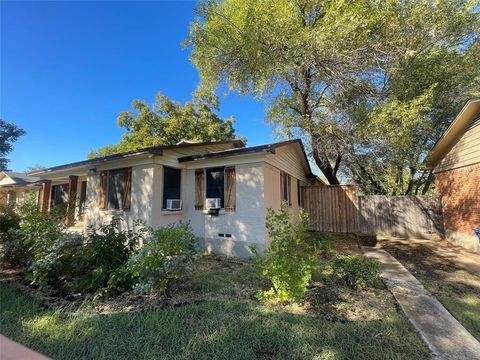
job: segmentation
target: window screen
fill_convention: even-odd
[[[219,167],[217,168],[211,168],[206,170],[206,198],[221,198],[221,207],[224,208],[224,167]]]
[[[121,209],[125,191],[125,169],[120,169],[118,170],[110,170],[108,173],[108,194],[107,209]]]
[[[170,168],[168,167],[164,167],[163,188],[163,208],[165,209],[167,206],[167,199],[181,199],[181,169]]]

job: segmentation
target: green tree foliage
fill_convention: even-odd
[[[10,153],[13,149],[13,144],[19,137],[24,135],[25,133],[24,129],[19,128],[15,125],[7,122],[1,119],[0,120],[0,171],[7,170],[8,158],[7,160],[6,155]]]
[[[321,248],[320,237],[308,232],[310,221],[307,213],[301,210],[297,219],[292,220],[288,205],[285,201],[278,212],[268,208],[266,218],[266,227],[272,242],[265,252],[265,256],[260,255],[253,246],[252,250],[254,254],[254,262],[261,273],[271,281],[272,287],[268,290],[258,292],[257,296],[258,300],[273,300],[281,302],[292,301],[299,303],[307,291],[307,287],[311,280],[312,272],[315,266],[319,264],[318,256]]]
[[[479,92],[479,29],[478,0],[440,0],[433,2],[426,0],[405,1],[393,0],[382,1],[258,0],[207,0],[198,7],[198,18],[192,25],[186,44],[192,48],[192,61],[200,71],[202,88],[213,89],[225,85],[231,90],[265,99],[268,103],[267,121],[276,125],[286,137],[303,137],[309,145],[313,159],[330,183],[337,184],[341,175],[347,176],[360,184],[365,192],[382,193],[408,193],[427,188],[429,173],[421,165],[429,148],[465,100]]]
[[[219,104],[217,96],[205,93],[195,95],[192,102],[187,102],[184,106],[160,93],[158,93],[151,107],[145,101],[135,100],[132,105],[135,110],[121,112],[118,117],[118,125],[126,130],[119,143],[106,146],[90,153],[87,158],[92,158],[159,145],[174,145],[182,140],[199,141],[221,141],[235,139],[235,131],[233,127],[235,118],[222,119],[218,116]]]

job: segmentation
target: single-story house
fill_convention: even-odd
[[[202,246],[208,251],[235,256],[250,256],[249,245],[256,245],[260,252],[269,244],[265,226],[265,213],[267,208],[278,209],[283,200],[288,201],[293,214],[300,209],[300,187],[316,179],[311,170],[302,142],[298,140],[248,147],[240,140],[219,142],[203,143],[182,142],[176,145],[152,147],[89,160],[72,163],[32,172],[28,175],[41,178],[43,185],[40,206],[44,212],[61,204],[67,205],[67,223],[80,230],[107,222],[114,216],[122,218],[127,228],[134,229],[136,219],[143,220],[148,226],[159,227],[178,220],[189,221]]]
[[[37,202],[38,200],[39,192],[41,188],[40,178],[31,176],[24,173],[1,171],[0,174],[0,205],[15,205],[22,204],[28,196],[32,196]]]
[[[446,237],[454,243],[480,253],[480,243],[472,228],[480,228],[480,99],[471,99],[464,106],[460,112],[433,148],[426,161],[427,166],[434,170],[436,190],[441,196]]]

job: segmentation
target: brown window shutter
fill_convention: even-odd
[[[105,209],[106,207],[107,184],[108,173],[107,171],[102,171],[100,174],[100,180],[99,199],[99,208],[101,209]]]
[[[123,210],[129,210],[131,206],[131,193],[132,169],[130,166],[129,168],[125,168],[125,180],[124,184],[125,188],[124,191],[124,195],[122,205]]]
[[[225,206],[225,211],[232,212],[236,210],[236,172],[235,167],[226,167],[225,170],[226,181]]]
[[[204,206],[204,169],[196,169],[195,172],[195,209],[198,210],[203,210]]]

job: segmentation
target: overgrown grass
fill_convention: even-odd
[[[17,292],[5,283],[0,283],[0,332],[5,335],[55,359],[255,359],[343,359],[347,358],[364,359],[422,359],[430,357],[429,352],[404,317],[394,313],[381,321],[331,322],[319,317],[300,316],[279,312],[257,304],[229,300],[209,302],[181,307],[172,307],[129,313],[119,313],[103,315],[85,310],[76,311],[43,309],[36,302]]]
[[[441,295],[439,299],[454,316],[470,333],[480,341],[480,297],[474,293],[455,296]]]

